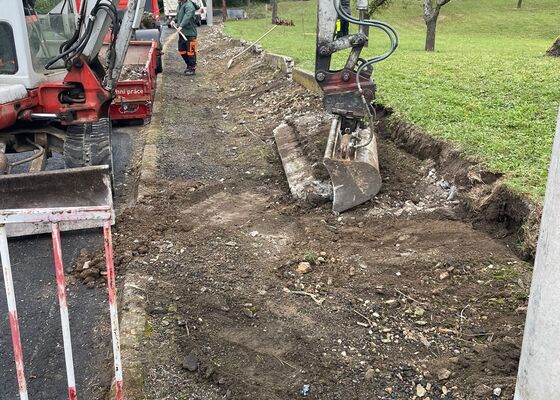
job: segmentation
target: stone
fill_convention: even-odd
[[[424,315],[425,311],[424,309],[420,307],[416,307],[414,313],[415,316],[422,317]]]
[[[375,370],[371,368],[369,368],[365,373],[365,377],[364,375],[365,380],[369,382],[373,380],[375,376]]]
[[[493,390],[493,392],[494,396],[499,397],[501,395],[502,391],[503,390],[499,387],[498,387]]]
[[[445,271],[443,272],[439,275],[439,279],[441,280],[445,280],[445,279],[449,278],[449,272]]]
[[[486,397],[489,393],[489,387],[483,384],[476,386],[474,390],[474,394],[475,394],[477,398],[482,398]]]
[[[437,371],[437,377],[439,381],[448,379],[451,375],[451,371],[447,370],[449,369],[442,368]]]
[[[300,262],[297,267],[296,271],[301,274],[306,274],[310,272],[311,272],[312,268],[310,263],[308,262]]]
[[[90,277],[96,278],[100,276],[100,272],[98,268],[86,268],[88,269],[84,269],[80,274],[80,277],[83,279]]]
[[[416,387],[416,395],[421,398],[425,396],[426,392],[426,389],[421,384],[417,384]]]
[[[193,372],[197,371],[198,367],[198,360],[197,356],[193,353],[192,352],[187,355],[183,361],[182,366],[185,369],[191,372]]]

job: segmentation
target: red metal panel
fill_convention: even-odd
[[[143,80],[122,80],[117,83],[116,96],[110,108],[110,115],[112,120],[148,119],[152,114],[152,108],[156,79],[156,74],[155,70],[157,54],[157,43],[154,41],[150,42],[134,41],[130,43],[125,61],[125,65],[143,66]]]
[[[101,87],[101,81],[89,66],[83,58],[79,66],[75,62],[62,82],[47,83],[39,87],[39,103],[41,112],[60,114],[62,124],[75,124],[91,122],[97,122],[102,116],[106,115],[111,97],[110,93]],[[83,87],[85,97],[83,102],[79,103],[65,104],[60,101],[60,92],[76,86]]]

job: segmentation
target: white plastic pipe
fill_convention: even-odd
[[[549,173],[533,275],[526,321],[516,389],[514,400],[552,400],[560,398],[560,112],[559,114]]]

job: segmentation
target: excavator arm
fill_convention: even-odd
[[[333,209],[339,213],[373,198],[381,188],[375,132],[373,101],[375,96],[376,87],[372,77],[373,65],[389,57],[398,47],[398,35],[392,27],[382,22],[367,19],[368,9],[368,0],[358,0],[356,4],[358,18],[351,16],[349,2],[343,3],[339,0],[319,0],[317,14],[317,30],[315,78],[323,93],[323,103],[326,110],[333,115],[330,131],[323,162],[329,173],[333,187]],[[367,46],[369,28],[379,29],[386,33],[390,42],[389,50],[384,54],[367,59],[361,58],[362,49]],[[347,61],[342,69],[332,69],[332,58],[335,53],[344,50],[349,50]],[[337,32],[337,24],[339,20],[359,26],[357,32],[350,34],[346,28],[344,32]]]
[[[350,0],[318,0],[315,71],[314,76],[322,91],[324,109],[333,116],[322,162],[329,175],[331,182],[325,181],[323,173],[317,173],[317,163],[307,156],[306,145],[298,129],[297,124],[285,123],[276,128],[274,133],[277,146],[292,194],[299,199],[315,202],[332,199],[334,212],[343,212],[373,198],[380,190],[382,181],[379,168],[375,129],[375,112],[373,105],[376,87],[372,77],[373,65],[388,58],[398,47],[398,36],[395,30],[385,23],[367,19],[368,9],[368,0],[356,0],[357,18],[351,15]],[[362,57],[362,52],[368,43],[369,28],[380,29],[388,35],[390,46],[386,53],[366,59]],[[339,51],[346,51],[348,56],[342,68],[333,68],[333,56]],[[350,33],[350,24],[359,26],[354,33]]]

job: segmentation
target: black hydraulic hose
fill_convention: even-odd
[[[59,53],[62,53],[69,49],[79,38],[84,22],[86,18],[87,0],[83,0],[82,7],[79,12],[77,22],[77,26],[72,37],[61,45],[59,49]],[[72,5],[71,1],[69,4]]]
[[[333,3],[338,13],[341,17],[349,22],[353,23],[357,25],[368,26],[376,28],[383,31],[388,36],[390,41],[390,45],[389,50],[385,53],[379,56],[373,57],[367,61],[374,60],[370,65],[384,60],[395,52],[399,44],[399,40],[398,33],[390,25],[380,21],[374,20],[361,20],[354,17],[347,13],[344,9],[339,1],[333,0]]]
[[[356,72],[356,83],[365,109],[366,109],[368,116],[370,128],[370,136],[365,142],[351,145],[352,147],[357,148],[365,147],[373,141],[374,135],[374,116],[372,113],[371,105],[367,103],[362,89],[360,80],[362,72],[368,67],[385,60],[395,52],[399,44],[399,36],[395,29],[388,24],[375,20],[360,20],[350,15],[342,6],[341,1],[333,0],[334,6],[340,16],[347,21],[359,25],[373,27],[382,31],[388,36],[390,43],[389,50],[385,53],[371,58],[367,60],[363,60]]]
[[[120,27],[117,8],[111,3],[106,0],[97,0],[96,4],[90,12],[85,31],[77,41],[74,41],[73,45],[69,48],[49,61],[44,68],[51,69],[53,65],[62,59],[68,60],[80,56],[83,50],[86,46],[91,36],[96,17],[100,10],[105,10],[111,19],[113,26],[113,30],[117,31]],[[82,13],[85,9],[85,3],[82,9]]]

